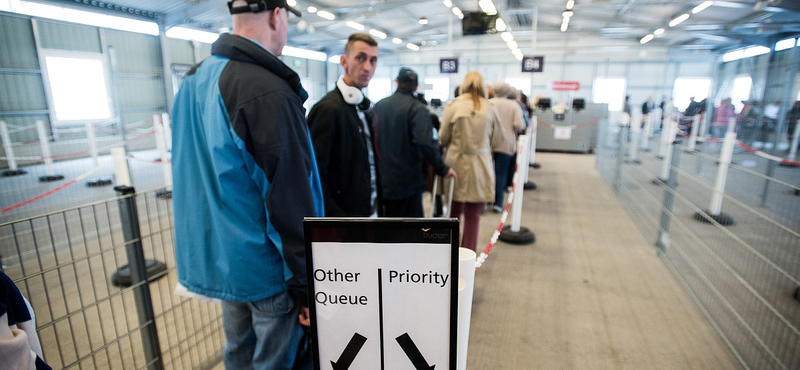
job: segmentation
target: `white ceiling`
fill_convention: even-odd
[[[564,48],[566,44],[582,48],[605,48],[611,51],[616,46],[638,45],[641,38],[659,28],[666,28],[666,32],[649,43],[647,47],[659,47],[668,50],[687,50],[718,53],[746,45],[770,46],[780,39],[800,35],[800,0],[738,0],[714,1],[712,6],[673,28],[668,27],[669,21],[677,16],[691,11],[702,0],[575,0],[574,15],[566,32],[559,31],[567,0],[494,0],[500,16],[505,20],[523,52],[529,55],[535,45],[538,50]],[[475,36],[462,36],[461,22],[441,0],[296,0],[303,14],[301,18],[290,16],[289,45],[323,51],[331,55],[340,53],[347,35],[357,31],[346,26],[345,21],[351,20],[387,33],[389,37],[379,42],[382,53],[407,53],[406,43],[411,42],[425,48],[449,50],[455,53],[464,48],[507,48],[499,37]],[[231,27],[225,0],[112,0],[108,2],[93,0],[35,0],[44,3],[51,3],[122,15],[121,6],[155,13],[164,27],[183,26],[215,31]],[[478,0],[451,0],[463,11],[478,11]],[[336,14],[335,21],[329,21],[307,11],[309,5]],[[394,37],[401,38],[404,43],[397,45],[389,41]],[[430,22],[423,26],[417,21],[424,17]],[[763,7],[756,11],[758,1],[763,1]]]

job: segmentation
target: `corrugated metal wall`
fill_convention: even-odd
[[[0,15],[0,119],[8,123],[14,141],[28,141],[36,138],[35,130],[13,130],[17,127],[27,127],[33,124],[36,120],[47,119],[47,104],[34,41],[34,36],[31,21],[23,17]]]

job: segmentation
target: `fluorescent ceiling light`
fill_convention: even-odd
[[[182,27],[172,27],[165,32],[165,35],[170,38],[188,40],[197,41],[210,44],[217,40],[219,35],[215,33],[188,28]]]
[[[346,24],[348,27],[361,31],[365,30],[365,26],[361,24],[354,21],[347,21]]]
[[[454,14],[460,17],[464,15],[463,14],[462,12],[459,8],[454,6],[451,10]]]
[[[323,62],[329,60],[326,54],[322,52],[315,51],[288,46],[284,46],[282,51],[282,55],[308,59],[312,60],[323,61]]]
[[[564,22],[566,23],[562,23],[560,30],[563,32],[565,32],[568,28],[568,23]]]
[[[570,10],[573,9],[575,3],[574,0],[568,0],[566,5],[566,9]]]
[[[770,48],[762,46],[758,45],[760,46],[753,46],[745,49],[744,52],[744,57],[749,57],[766,54],[770,52]]]
[[[122,17],[107,15],[57,6],[24,1],[15,0],[10,2],[0,1],[0,10],[6,10],[13,13],[22,14],[36,17],[59,20],[74,23],[120,30],[151,35],[159,35],[159,30],[157,22],[153,22]],[[9,4],[11,7],[5,8],[4,4]]]
[[[509,49],[513,50],[518,49],[518,45],[517,42],[512,40],[513,41],[508,42],[507,45],[509,48]]]
[[[411,43],[407,43],[406,47],[411,50],[416,51],[420,50],[419,49],[419,46],[416,45]]]
[[[479,0],[478,4],[482,11],[483,10],[486,14],[490,15],[494,15],[497,14],[497,10],[495,6],[492,1],[493,0]]]
[[[655,36],[653,34],[649,34],[645,36],[640,40],[640,42],[641,44],[645,44],[654,39]]]
[[[565,10],[562,14],[563,17],[566,18],[571,18],[574,14],[575,13],[571,10]]]
[[[658,36],[664,34],[665,30],[664,28],[659,28],[653,32],[653,35]]]
[[[313,6],[308,6],[307,9],[308,12],[313,14],[317,12],[318,10],[319,9]]]
[[[736,60],[740,59],[744,57],[744,50],[738,50],[730,52],[724,54],[722,58],[724,62],[727,62]]]
[[[683,22],[689,18],[691,16],[687,13],[686,13],[670,21],[669,24],[670,27],[674,27],[679,24]]]
[[[495,28],[498,31],[504,31],[507,29],[507,25],[505,23],[502,18],[497,18]]]
[[[713,1],[706,1],[698,5],[692,9],[692,14],[696,14],[706,9],[712,5],[713,3]]]
[[[443,0],[443,4],[449,8],[452,7],[453,4],[451,0]]]
[[[369,34],[382,39],[386,39],[387,35],[387,34],[381,31],[374,29],[370,29],[369,32]]]
[[[295,7],[297,4],[296,0],[287,0],[286,3],[291,7]]]
[[[776,51],[779,51],[791,48],[795,45],[795,41],[794,37],[789,39],[785,39],[780,41],[776,43],[775,48]]]
[[[521,61],[523,59],[523,55],[519,54],[514,54],[515,58],[519,61]]]
[[[506,31],[506,32],[501,33],[501,37],[505,42],[509,42],[514,40],[513,35],[509,32]]]
[[[321,17],[328,20],[333,20],[337,17],[332,13],[331,13],[327,11],[321,10],[316,13],[316,14]]]
[[[402,39],[398,38],[393,38],[392,41],[394,44],[400,44],[402,43]]]
[[[428,19],[424,17],[418,20],[418,23],[421,25],[427,25],[428,23]]]

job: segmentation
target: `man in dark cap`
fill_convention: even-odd
[[[435,173],[440,176],[456,176],[455,172],[444,164],[439,154],[438,146],[433,138],[433,129],[429,112],[426,106],[415,98],[414,94],[418,86],[418,75],[413,69],[402,67],[396,79],[397,89],[394,94],[378,102],[374,108],[378,118],[376,126],[378,161],[384,208],[383,217],[423,217],[421,197],[426,188],[426,177],[428,164],[433,165]]]
[[[303,217],[324,216],[321,186],[302,106],[308,95],[301,85],[299,76],[279,59],[287,40],[288,12],[299,14],[283,0],[237,0],[227,2],[233,18],[233,34],[222,34],[212,46],[211,56],[192,68],[182,82],[173,107],[173,190],[175,245],[178,279],[189,291],[221,300],[225,344],[222,358],[227,369],[289,370],[294,368],[306,326],[310,325],[307,292]]]

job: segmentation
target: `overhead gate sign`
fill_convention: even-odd
[[[308,218],[304,221],[314,360],[314,370],[407,370],[456,369],[457,292],[458,284],[458,222],[453,220],[356,219]]]

